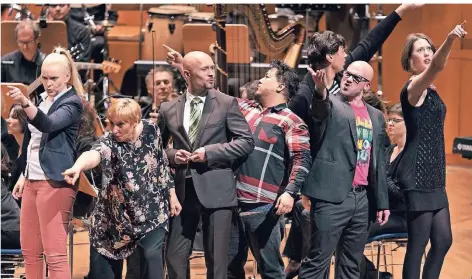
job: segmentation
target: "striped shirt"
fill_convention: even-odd
[[[260,203],[273,204],[281,192],[288,191],[298,194],[311,168],[311,161],[308,126],[284,104],[264,109],[257,103],[253,101],[238,99],[240,109],[249,125],[254,138],[255,148],[238,170],[237,191],[239,201],[245,203]]]

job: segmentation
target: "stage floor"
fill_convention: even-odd
[[[441,275],[440,279],[461,279],[472,278],[472,214],[472,167],[447,166],[447,189],[450,202],[450,206],[453,236],[453,244],[446,258]],[[87,275],[89,266],[89,245],[88,234],[85,230],[84,232],[78,232],[74,234],[74,268],[73,279],[82,279]],[[197,257],[191,261],[191,273],[193,279],[201,279],[206,278],[204,261],[203,257]],[[402,264],[405,251],[405,247],[400,247],[393,252],[393,262],[397,264]],[[252,275],[253,267],[253,260],[251,256],[246,266],[246,278]],[[395,266],[393,272],[395,278],[401,278],[401,266]],[[368,257],[370,254],[370,250],[366,249],[365,252]],[[331,278],[334,278],[332,271]],[[286,257],[283,261],[287,262]],[[388,271],[392,272],[391,267]],[[390,257],[387,261],[391,261]]]

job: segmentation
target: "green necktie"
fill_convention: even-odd
[[[191,103],[191,107],[189,123],[189,129],[188,136],[191,143],[193,144],[196,138],[197,134],[198,125],[201,117],[201,112],[199,108],[199,104],[203,102],[201,99],[197,97],[196,97],[192,99]]]

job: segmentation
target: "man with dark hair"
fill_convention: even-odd
[[[249,246],[258,263],[262,278],[269,278],[280,279],[285,278],[283,263],[279,250],[283,234],[280,229],[283,224],[283,214],[289,213],[292,209],[294,201],[306,178],[311,165],[308,128],[305,123],[297,116],[287,108],[287,102],[298,89],[298,77],[295,71],[281,61],[271,61],[271,68],[259,82],[255,96],[255,101],[239,99],[239,107],[250,127],[255,143],[255,148],[239,169],[237,176],[238,211],[233,217],[230,242],[228,278],[245,279],[244,268],[248,254]]]
[[[80,45],[83,50],[78,56],[73,58],[77,62],[89,62],[91,58],[91,35],[90,30],[80,23],[75,20],[69,15],[71,8],[71,4],[51,4],[48,9],[49,15],[49,20],[53,20],[64,21],[67,27],[67,44],[69,49],[76,46]]]
[[[26,85],[29,85],[40,75],[42,63],[45,57],[44,53],[40,52],[39,48],[40,34],[40,29],[36,22],[29,20],[24,20],[19,22],[15,28],[16,40],[19,49],[4,55],[1,59],[1,82],[9,82],[22,83]]]
[[[373,28],[356,48],[351,52],[347,54],[345,52],[346,47],[344,37],[331,31],[317,32],[311,36],[308,47],[308,57],[313,70],[325,69],[329,94],[339,97],[340,83],[342,76],[342,71],[348,67],[353,61],[364,61],[368,62],[379,49],[394,29],[405,12],[420,6],[422,4],[403,4]],[[303,79],[297,94],[289,101],[289,108],[306,122],[310,130],[311,137],[312,157],[316,152],[314,143],[318,140],[319,131],[313,130],[313,121],[311,115],[311,104],[313,95],[315,91],[315,84],[309,71]]]

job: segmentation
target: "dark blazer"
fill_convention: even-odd
[[[162,135],[163,142],[167,145],[170,135],[173,141],[173,148],[166,151],[170,164],[176,168],[175,182],[176,194],[182,204],[185,198],[185,178],[187,174],[187,165],[176,165],[174,160],[176,152],[180,149],[192,152],[201,147],[205,148],[207,162],[201,163],[189,163],[190,172],[198,199],[207,208],[218,208],[236,206],[237,202],[235,178],[232,167],[233,161],[246,156],[254,150],[254,143],[250,129],[245,119],[239,110],[236,98],[226,95],[216,90],[212,89],[208,91],[200,120],[196,139],[193,145],[189,142],[188,136],[183,125],[184,110],[186,98],[186,93],[171,102],[162,103],[159,112],[159,125]]]
[[[334,203],[340,203],[346,198],[352,187],[357,160],[357,153],[356,144],[357,140],[355,115],[351,107],[344,97],[340,100],[329,95],[325,100],[319,100],[315,93],[312,103],[312,113],[314,125],[318,127],[320,135],[319,147],[310,172],[302,191],[304,195],[317,199]],[[369,169],[368,184],[369,207],[374,211],[389,208],[386,178],[384,141],[385,131],[385,123],[383,114],[366,103],[373,127],[373,139]]]
[[[77,158],[77,154],[75,148],[77,135],[83,110],[83,106],[81,98],[76,93],[73,87],[71,89],[54,102],[46,115],[39,108],[35,118],[28,122],[43,133],[41,140],[39,154],[40,164],[46,176],[54,181],[63,182],[64,178],[61,173],[72,166]],[[22,146],[22,155],[19,157],[26,162],[27,151],[31,136],[29,129],[26,129]]]

